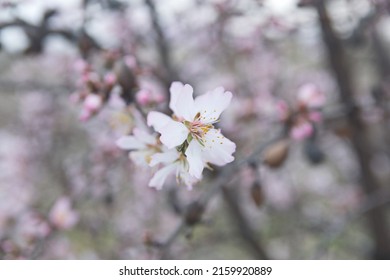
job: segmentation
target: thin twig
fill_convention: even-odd
[[[157,38],[156,42],[158,51],[160,57],[161,63],[165,69],[166,73],[164,82],[168,88],[173,81],[179,80],[178,75],[176,71],[173,66],[171,57],[170,48],[164,32],[161,24],[160,19],[153,0],[145,0],[145,3],[148,7],[152,22],[152,25],[156,34]]]

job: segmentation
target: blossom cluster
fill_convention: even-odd
[[[211,168],[210,164],[222,166],[234,160],[233,154],[236,148],[235,143],[224,137],[220,130],[215,127],[221,114],[230,104],[232,97],[232,92],[225,91],[223,87],[219,87],[193,99],[193,89],[190,85],[177,82],[173,82],[170,88],[170,98],[169,107],[174,115],[169,116],[160,112],[154,111],[149,112],[147,119],[148,126],[153,128],[157,133],[149,133],[138,128],[134,128],[133,135],[121,137],[116,143],[122,149],[131,150],[130,157],[136,164],[149,166],[157,170],[148,185],[160,189],[170,175],[175,174],[178,183],[186,185],[189,189],[201,179],[204,168]]]
[[[309,138],[314,133],[314,124],[322,121],[322,115],[321,110],[327,100],[324,94],[315,84],[308,83],[303,85],[298,89],[297,96],[297,103],[290,107],[286,102],[282,101],[277,104],[277,108],[279,112],[279,119],[286,124],[289,129],[289,133],[291,138],[298,140]]]

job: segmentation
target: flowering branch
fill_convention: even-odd
[[[187,206],[183,212],[188,215],[183,215],[181,220],[175,229],[164,242],[157,242],[158,248],[162,249],[162,255],[165,256],[170,247],[176,239],[190,227],[193,227],[199,224],[202,220],[202,216],[206,209],[208,204],[212,198],[221,193],[221,189],[233,214],[239,222],[238,226],[245,242],[247,242],[249,246],[252,246],[256,258],[267,259],[268,257],[265,251],[260,244],[258,238],[255,237],[249,224],[236,201],[234,201],[231,190],[228,186],[231,181],[234,174],[237,174],[238,170],[244,166],[253,162],[258,162],[262,160],[260,155],[271,145],[284,138],[285,136],[284,132],[278,134],[269,140],[265,142],[260,143],[251,155],[228,165],[222,170],[220,172],[215,182],[199,197]],[[198,211],[193,211],[194,209],[198,209]],[[189,213],[192,216],[190,220]]]

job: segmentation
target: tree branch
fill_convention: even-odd
[[[369,166],[370,152],[370,147],[365,134],[365,128],[363,123],[359,117],[359,110],[355,104],[353,86],[352,86],[350,69],[347,64],[347,59],[341,41],[333,29],[324,1],[317,1],[315,2],[319,23],[321,27],[324,42],[328,52],[329,61],[337,82],[342,102],[347,108],[352,108],[351,112],[347,115],[347,119],[351,127],[352,133],[351,141],[357,157],[361,172],[362,186],[364,192],[369,195],[379,190],[379,186]],[[375,244],[374,258],[390,258],[390,244],[388,226],[384,207],[379,207],[369,212],[369,222]]]

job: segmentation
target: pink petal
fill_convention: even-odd
[[[292,128],[290,134],[293,139],[298,140],[302,140],[310,136],[313,132],[313,128],[311,124],[307,122],[303,122],[303,123],[297,125]]]

